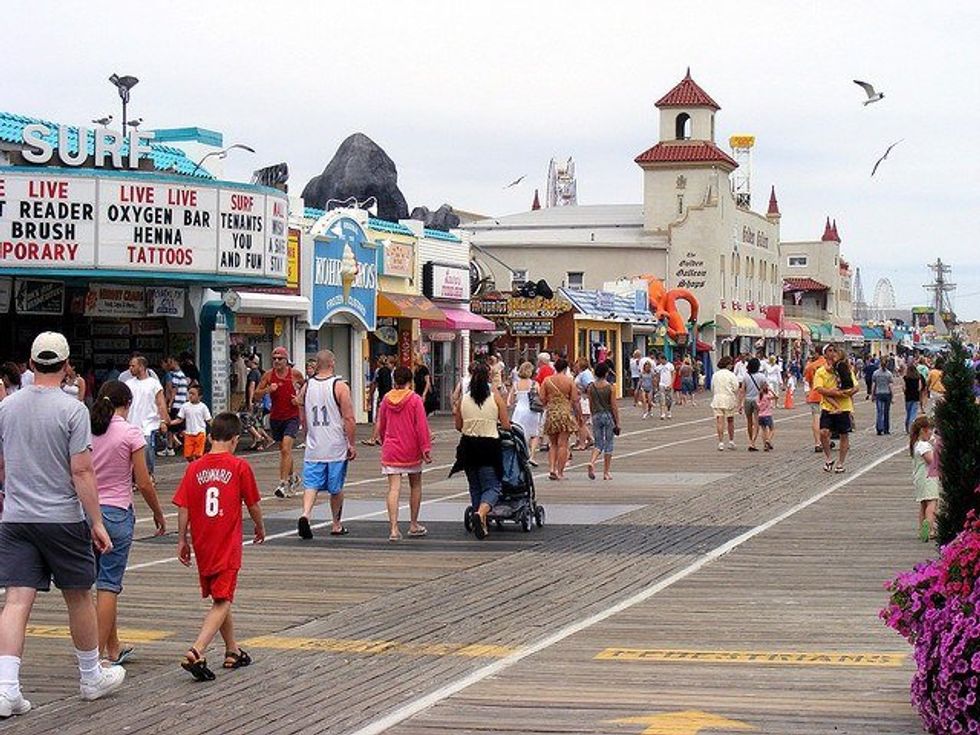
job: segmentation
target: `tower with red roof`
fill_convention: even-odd
[[[730,190],[729,175],[738,164],[715,144],[715,114],[721,107],[693,80],[689,67],[683,79],[654,104],[660,112],[659,142],[636,157],[635,161],[644,172],[644,227],[648,230],[665,230],[668,225],[684,216],[687,207],[717,201],[720,192]]]

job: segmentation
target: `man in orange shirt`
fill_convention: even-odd
[[[804,379],[809,389],[806,400],[811,412],[811,426],[814,442],[814,453],[822,453],[820,430],[821,395],[814,387],[814,377],[818,369],[828,364],[821,353],[808,363],[804,370]]]

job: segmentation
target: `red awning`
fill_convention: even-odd
[[[784,320],[782,332],[783,336],[789,339],[805,339],[809,342],[810,334],[809,329],[802,327],[799,323],[787,320]]]
[[[752,318],[763,331],[763,335],[766,337],[777,337],[780,331],[778,324],[766,318],[752,317]]]
[[[443,307],[439,307],[446,317],[445,321],[421,320],[421,328],[431,330],[447,330],[492,331],[498,329],[495,323],[481,316],[474,314],[467,310]]]
[[[848,335],[858,336],[863,338],[863,333],[860,327],[856,325],[845,325],[837,327],[839,328],[843,334]]]

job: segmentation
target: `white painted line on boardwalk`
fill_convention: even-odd
[[[403,706],[361,728],[351,731],[348,735],[378,735],[466,689],[502,672],[523,660],[563,641],[649,599],[778,524],[814,504],[905,450],[900,446],[817,494],[795,505],[782,513],[717,547],[675,573],[635,594],[599,612],[563,627],[551,635],[518,650],[502,659],[486,665]]]

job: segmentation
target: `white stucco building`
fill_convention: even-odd
[[[791,335],[767,316],[781,318],[765,308],[782,304],[782,282],[779,265],[779,212],[773,189],[766,215],[736,204],[729,177],[738,164],[716,144],[716,114],[721,107],[688,74],[655,104],[659,112],[657,142],[634,159],[643,172],[643,203],[632,205],[571,206],[541,209],[469,224],[474,258],[483,270],[491,272],[498,289],[507,290],[516,282],[544,279],[553,287],[603,289],[603,284],[644,274],[660,277],[668,289],[685,288],[699,300],[699,338],[715,346],[717,352],[748,348],[758,338],[799,337],[794,324]],[[681,313],[687,318],[687,307],[681,304]]]

